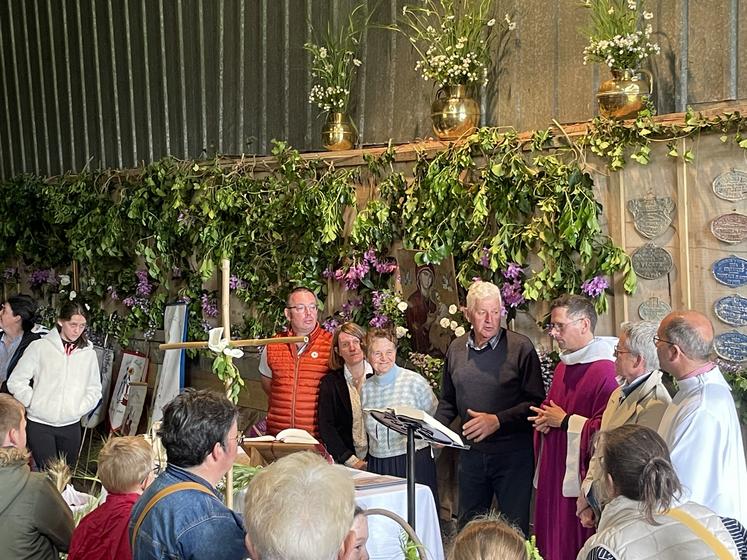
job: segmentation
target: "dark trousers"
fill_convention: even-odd
[[[460,452],[458,467],[459,501],[459,530],[471,519],[490,510],[493,498],[496,497],[499,510],[509,521],[515,524],[528,536],[529,529],[530,504],[534,466],[533,450],[531,444],[518,449],[496,453],[488,453],[472,450]]]
[[[82,437],[80,422],[60,427],[55,427],[27,420],[27,441],[38,470],[44,470],[47,464],[58,457],[63,457],[73,471],[80,448]]]

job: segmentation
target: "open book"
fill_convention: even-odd
[[[293,444],[305,444],[316,445],[320,443],[313,436],[303,429],[291,428],[280,431],[276,436],[268,435],[253,437],[247,437],[243,438],[243,442],[251,443],[252,442],[279,442]]]
[[[392,408],[382,409],[368,408],[363,410],[369,413],[377,420],[392,429],[400,433],[406,434],[408,424],[414,423],[418,424],[416,431],[416,437],[432,443],[467,449],[459,435],[422,410],[407,406],[398,406]]]

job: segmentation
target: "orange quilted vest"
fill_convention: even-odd
[[[272,379],[267,420],[267,433],[275,435],[282,430],[290,427],[303,429],[318,437],[317,405],[320,381],[329,371],[328,362],[331,349],[332,335],[318,325],[309,336],[309,341],[306,348],[302,354],[298,355],[296,344],[272,344],[267,346],[267,355],[268,365],[272,372]],[[292,336],[292,333],[283,333],[275,336]]]

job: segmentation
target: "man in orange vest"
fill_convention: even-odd
[[[333,336],[322,328],[318,322],[318,302],[315,294],[306,288],[300,287],[292,290],[288,296],[284,313],[289,322],[288,332],[279,333],[278,336],[308,336],[308,343],[274,344],[266,346],[261,355],[259,368],[261,375],[262,386],[269,398],[269,406],[267,420],[267,433],[274,435],[284,429],[293,427],[303,429],[318,437],[317,404],[320,380],[329,372],[328,363]]]

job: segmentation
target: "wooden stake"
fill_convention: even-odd
[[[221,316],[223,329],[224,339],[230,343],[230,289],[229,285],[230,271],[230,261],[224,257],[221,261]],[[229,509],[233,509],[233,464],[226,475],[226,505]],[[230,398],[229,382],[227,380],[225,385],[226,395]],[[228,361],[232,362],[233,358],[228,356]]]
[[[79,265],[77,260],[73,260],[71,265],[72,273],[72,290],[76,292],[76,293],[80,292],[80,278]]]
[[[232,347],[251,347],[264,346],[270,344],[279,344],[302,343],[308,342],[308,337],[304,336],[291,336],[287,337],[281,337],[254,339],[241,339],[233,341]],[[190,341],[179,343],[163,343],[159,345],[159,349],[163,350],[180,349],[202,349],[208,347],[208,341]]]

